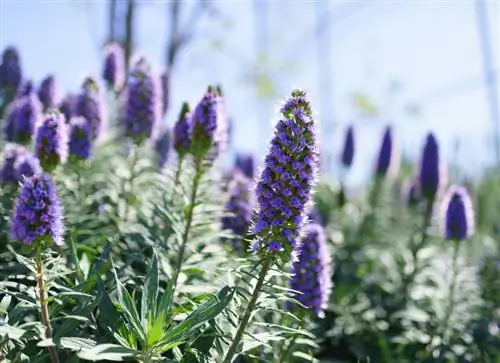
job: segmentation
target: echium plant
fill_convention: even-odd
[[[0,94],[2,102],[0,105],[0,116],[1,118],[5,108],[15,96],[18,88],[22,80],[22,69],[18,50],[12,46],[4,48],[0,65]]]
[[[101,136],[106,131],[107,125],[107,116],[105,107],[103,102],[101,90],[99,83],[93,77],[86,77],[81,88],[80,94],[77,95],[72,106],[73,110],[73,116],[82,116],[89,122],[92,132],[92,138],[95,139]]]
[[[74,105],[75,97],[71,94],[67,94],[67,95],[63,97],[58,106],[59,111],[65,116],[66,123],[70,123],[69,122],[74,113]]]
[[[159,135],[155,141],[155,150],[156,154],[157,166],[161,170],[165,165],[167,163],[170,152],[171,146],[171,133],[169,129],[165,128],[165,129],[161,131]]]
[[[44,119],[38,127],[36,133],[35,148],[35,152],[44,171],[50,172],[56,168],[59,164],[63,164],[66,162],[68,155],[68,135],[67,124],[65,123],[64,116],[56,110],[51,112],[47,113]]]
[[[41,168],[38,159],[28,150],[24,147],[16,144],[7,144],[5,147],[4,156],[4,160],[0,170],[0,180],[5,183],[14,183],[16,184],[23,181],[25,177],[30,177],[41,172]]]
[[[57,101],[56,96],[57,98],[57,93],[55,77],[53,75],[49,75],[42,80],[40,87],[38,91],[38,97],[40,101],[43,106],[44,112],[56,106]]]
[[[89,122],[84,118],[80,116],[75,116],[70,119],[69,126],[69,155],[71,159],[78,160],[85,160],[89,158],[91,154],[93,145],[92,134]]]
[[[20,85],[16,93],[16,98],[22,98],[22,97],[30,95],[33,91],[34,93],[34,85],[32,80],[24,80]]]
[[[123,85],[125,77],[125,59],[124,52],[121,46],[117,43],[112,42],[105,46],[105,56],[103,68],[102,73],[102,77],[106,83],[108,88],[115,91],[119,91]]]
[[[297,252],[300,247],[300,237],[309,209],[318,169],[319,155],[316,138],[315,125],[312,115],[311,107],[304,91],[295,89],[290,97],[281,109],[282,117],[278,122],[265,159],[265,164],[256,187],[256,193],[258,206],[256,220],[253,230],[255,238],[251,248],[260,258],[262,263],[261,270],[247,306],[223,361],[223,363],[230,363],[237,352],[238,346],[248,325],[268,273],[275,259],[283,261],[297,261]]]
[[[40,173],[25,179],[19,192],[11,222],[11,239],[22,243],[26,248],[35,250],[36,260],[36,277],[42,320],[45,329],[44,338],[48,340],[52,340],[52,331],[47,303],[42,252],[53,245],[59,246],[63,245],[63,232],[62,209],[52,180],[48,174]],[[48,349],[52,363],[60,362],[54,345],[49,345]]]
[[[354,128],[351,124],[346,131],[344,143],[341,156],[341,164],[347,169],[351,167],[353,163],[355,153],[355,149]]]
[[[6,122],[4,130],[5,138],[8,141],[15,142],[21,144],[27,144],[31,142],[34,131],[42,116],[42,107],[35,94],[32,93],[24,97],[13,100],[7,109],[6,116]]]
[[[240,171],[247,177],[251,179],[253,179],[255,174],[255,160],[253,155],[249,154],[242,153],[238,153],[236,156],[235,163],[235,168]]]

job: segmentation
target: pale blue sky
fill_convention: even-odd
[[[342,142],[343,127],[351,120],[359,126],[356,164],[352,181],[359,180],[371,170],[373,157],[379,142],[379,132],[386,121],[394,123],[403,149],[413,155],[418,153],[423,135],[429,130],[434,130],[443,144],[444,153],[449,160],[465,165],[467,173],[474,174],[492,161],[490,134],[491,124],[483,79],[481,53],[473,0],[441,1],[412,0],[347,2],[343,1],[283,1],[268,1],[269,17],[269,59],[278,98],[286,96],[293,85],[308,89],[321,122],[334,121],[336,126],[332,134],[323,134],[323,147],[337,154]],[[235,143],[241,150],[259,150],[269,137],[271,120],[262,119],[265,115],[272,116],[277,102],[257,103],[253,84],[250,80],[256,53],[253,4],[248,1],[215,1],[221,14],[216,19],[204,18],[198,29],[198,37],[180,57],[173,85],[172,106],[168,122],[172,122],[180,103],[185,100],[195,103],[209,83],[221,82],[224,86],[230,110],[236,122]],[[105,39],[107,6],[105,1],[61,0],[0,0],[0,49],[11,43],[19,47],[26,75],[38,81],[49,72],[55,73],[62,89],[67,91],[76,90],[83,74],[100,73],[101,61],[100,47]],[[167,30],[165,1],[144,0],[139,9],[137,23],[137,49],[147,54],[158,66],[162,63]],[[317,50],[314,34],[316,7],[340,20],[331,23],[330,78],[332,92],[329,104],[319,93]],[[356,91],[363,91],[383,107],[382,116],[373,120],[363,119],[352,105],[350,95]],[[495,63],[500,68],[500,2],[488,2],[491,35],[493,39]],[[423,108],[418,118],[410,119],[401,112],[402,104],[413,100]],[[404,85],[400,96],[389,96],[386,91],[391,80],[397,80]],[[453,143],[458,137],[462,146],[457,156],[453,151]],[[343,16],[347,5],[354,9],[349,16]]]

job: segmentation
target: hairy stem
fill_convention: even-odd
[[[239,324],[235,335],[224,359],[222,363],[230,363],[232,359],[236,352],[237,347],[241,340],[248,324],[252,313],[254,309],[263,286],[265,278],[271,266],[272,259],[267,257],[263,262],[261,271],[259,275],[258,279],[253,291],[249,302],[247,306],[242,319]]]
[[[36,276],[40,302],[42,319],[43,324],[45,327],[45,339],[52,339],[52,328],[51,328],[45,292],[44,271],[41,247],[37,247],[36,252],[36,264],[37,274]],[[54,346],[49,346],[48,349],[52,363],[60,363]]]
[[[445,315],[443,321],[442,331],[442,335],[443,341],[445,340],[451,316],[453,314],[454,306],[455,298],[454,300],[458,273],[457,268],[458,256],[460,244],[458,241],[454,241],[454,247],[452,261],[452,277],[448,299],[447,306],[445,311]]]

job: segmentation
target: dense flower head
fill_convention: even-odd
[[[299,260],[292,265],[292,276],[289,284],[290,288],[300,292],[293,297],[295,299],[321,317],[326,309],[332,289],[331,274],[332,276],[331,259],[328,250],[324,229],[319,224],[311,223],[305,227],[302,242],[299,248],[298,255]],[[294,309],[294,304],[289,302],[288,307]]]
[[[72,107],[73,111],[72,116],[82,116],[88,121],[91,127],[93,140],[97,138],[105,131],[107,124],[107,117],[105,109],[100,86],[94,78],[90,77],[86,77],[83,83],[80,94],[76,96]]]
[[[133,139],[135,143],[140,143],[149,138],[155,139],[160,115],[161,95],[157,79],[152,71],[148,62],[143,58],[139,58],[139,60],[134,64],[127,81],[123,119],[123,123],[125,130],[125,135]]]
[[[118,90],[122,87],[125,77],[125,58],[123,49],[118,43],[112,42],[105,47],[105,56],[102,74],[102,76],[106,83],[111,89]]]
[[[182,157],[188,153],[190,149],[191,142],[190,127],[190,120],[191,116],[190,109],[188,103],[184,103],[180,112],[179,117],[173,128],[172,143],[174,148],[180,157]]]
[[[234,238],[229,241],[234,249],[240,251],[244,250],[242,238],[245,237],[250,225],[254,204],[254,195],[252,189],[252,180],[239,172],[235,172],[229,184],[228,189],[229,198],[225,206],[226,212],[229,213],[222,218],[222,229],[231,231],[238,238]]]
[[[162,103],[162,114],[164,117],[168,109],[169,104],[170,90],[170,74],[168,70],[165,70],[161,75],[161,81]]]
[[[38,95],[39,99],[43,106],[44,110],[47,110],[51,108],[55,107],[56,103],[57,92],[55,78],[53,75],[49,75],[43,79],[40,86],[38,90]]]
[[[16,142],[22,144],[26,144],[30,142],[36,126],[41,118],[42,112],[42,107],[36,95],[33,93],[27,96],[13,100],[9,105],[6,115],[6,122],[4,130],[5,137],[7,141]]]
[[[22,98],[22,97],[30,95],[33,91],[34,93],[34,85],[32,80],[24,80],[17,89],[16,98]]]
[[[20,158],[29,152],[26,148],[20,145],[12,143],[8,143],[5,147],[3,155],[3,161],[0,172],[0,177],[2,182],[11,182],[16,183],[20,181],[19,175],[17,171],[17,163]]]
[[[60,102],[58,106],[59,111],[64,115],[66,123],[69,123],[74,113],[74,106],[75,98],[72,94],[67,94]]]
[[[155,141],[155,149],[157,157],[157,165],[160,169],[163,168],[168,160],[169,155],[171,146],[171,133],[169,129],[165,128],[160,134]]]
[[[466,188],[454,185],[448,189],[448,190],[442,202],[441,218],[443,235],[446,239],[457,240],[462,240],[467,238],[474,233],[474,228],[475,224],[474,219],[474,212],[472,203],[468,192]]]
[[[434,200],[442,184],[442,180],[443,176],[441,170],[439,146],[434,134],[429,133],[426,138],[420,162],[419,180],[422,196],[428,200]]]
[[[46,171],[52,171],[56,166],[65,162],[68,155],[68,134],[67,125],[62,114],[56,111],[47,114],[37,129],[36,133],[35,148],[35,152],[40,161],[41,166]]]
[[[2,61],[0,65],[0,90],[9,90],[14,95],[21,82],[22,78],[22,71],[20,61],[19,53],[17,49],[12,46],[8,46],[3,52],[2,57]]]
[[[238,153],[236,156],[235,163],[235,168],[239,170],[246,176],[251,179],[253,179],[255,174],[255,160],[253,155],[249,154]]]
[[[191,119],[191,150],[194,156],[198,158],[205,156],[213,145],[216,137],[217,128],[217,124],[219,117],[221,98],[210,86],[198,104],[193,112]]]
[[[308,215],[308,221],[311,223],[320,224],[318,225],[323,225],[322,217],[317,208],[313,207],[315,208],[311,208]]]
[[[88,159],[90,157],[93,143],[91,130],[89,122],[84,118],[80,116],[75,116],[70,119],[69,126],[69,153],[72,158],[84,160]]]
[[[307,215],[318,168],[319,153],[316,143],[315,125],[311,115],[310,105],[303,91],[295,90],[290,98],[282,108],[283,119],[278,122],[265,159],[265,163],[256,187],[256,192],[258,204],[258,212],[253,231],[256,235],[252,249],[263,254],[283,252],[282,257],[286,259],[296,257],[294,252],[297,248],[299,237]]]
[[[350,125],[347,130],[346,133],[344,142],[344,146],[342,151],[341,160],[343,166],[347,168],[351,168],[354,158],[355,150],[354,129],[352,125]]]
[[[62,211],[59,199],[56,193],[55,186],[49,175],[42,173],[37,174],[25,179],[18,195],[14,212],[11,222],[11,239],[14,241],[19,241],[26,245],[32,245],[39,242],[43,247],[48,247],[53,243],[59,246],[63,244],[63,230]]]
[[[376,166],[376,175],[383,177],[391,173],[394,173],[398,167],[398,155],[396,149],[392,128],[391,126],[387,126],[385,130],[380,148]]]

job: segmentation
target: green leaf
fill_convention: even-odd
[[[130,358],[139,353],[137,351],[117,345],[113,344],[100,344],[89,349],[85,349],[79,352],[77,355],[80,359],[92,361],[108,360],[111,361],[123,361],[123,358]]]
[[[63,348],[75,351],[79,351],[85,349],[90,349],[96,346],[96,342],[90,339],[81,338],[77,337],[64,337],[59,340],[59,341],[57,345],[61,346]]]
[[[4,314],[6,313],[9,306],[11,302],[11,296],[9,295],[7,295],[3,297],[0,303],[0,314]]]
[[[158,276],[159,275],[158,264],[157,258],[155,253],[153,253],[153,258],[150,269],[149,268],[148,276],[145,282],[145,287],[142,291],[141,310],[141,320],[145,331],[148,326],[148,310],[152,314],[156,313],[157,298],[159,285]],[[153,315],[153,319],[156,317]]]

